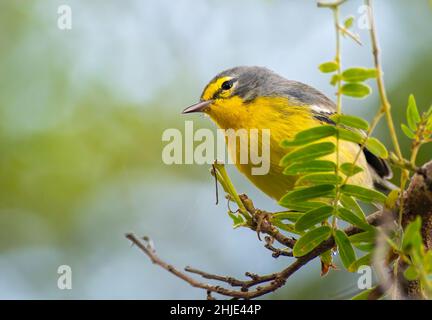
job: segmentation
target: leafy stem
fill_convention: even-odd
[[[374,60],[374,64],[377,71],[377,75],[376,80],[380,98],[381,103],[381,107],[380,112],[385,114],[392,141],[396,154],[400,158],[402,158],[402,154],[399,143],[397,135],[395,129],[394,123],[391,112],[391,105],[388,99],[384,83],[382,67],[380,57],[380,49],[378,43],[377,34],[374,17],[372,5],[372,0],[364,0],[369,9],[370,34],[372,46],[372,51]]]
[[[336,49],[335,60],[337,67],[336,73],[337,77],[337,90],[336,94],[337,98],[337,114],[340,114],[342,109],[341,75],[341,48],[340,41],[339,16],[339,6],[342,2],[332,8],[334,18],[336,41]],[[340,164],[339,153],[339,145],[340,141],[339,136],[339,131],[336,134],[336,159],[335,176],[338,177],[339,175],[339,168]],[[340,196],[340,184],[336,182],[335,189],[335,198],[333,204],[336,212]],[[337,227],[337,219],[335,214],[332,219],[332,227],[335,228]],[[338,124],[335,125],[338,127]]]
[[[374,60],[374,64],[377,71],[377,75],[376,80],[381,103],[380,112],[385,114],[390,135],[396,155],[399,159],[403,158],[395,128],[393,118],[391,112],[391,105],[388,99],[384,84],[383,73],[380,57],[380,51],[377,38],[377,34],[374,17],[372,4],[372,0],[365,0],[365,3],[368,7],[370,30],[370,34],[372,46],[372,51]],[[401,203],[399,211],[399,218],[398,220],[400,226],[402,222],[403,206],[404,200],[402,194],[409,176],[408,170],[402,170],[400,181],[400,199]]]

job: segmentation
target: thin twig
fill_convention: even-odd
[[[390,135],[396,155],[399,159],[403,159],[403,158],[395,128],[391,110],[391,105],[388,99],[384,83],[383,72],[380,57],[380,49],[378,43],[377,34],[372,4],[372,0],[365,0],[365,3],[368,7],[370,27],[370,34],[372,46],[372,51],[374,60],[374,64],[377,71],[377,76],[376,80],[381,103],[381,110],[385,115]],[[402,225],[402,218],[404,203],[403,191],[405,188],[409,175],[409,170],[402,170],[400,181],[400,206],[398,224]]]
[[[377,71],[377,76],[376,80],[380,98],[382,111],[384,112],[386,117],[391,137],[396,154],[400,158],[402,158],[402,155],[397,136],[391,112],[391,105],[388,99],[384,83],[382,66],[380,58],[380,49],[378,43],[377,34],[374,17],[372,4],[372,0],[365,0],[369,10],[370,34],[372,46],[372,51],[374,60],[374,64]]]
[[[355,34],[343,26],[339,24],[338,28],[344,33],[342,34],[344,34],[348,36],[358,44],[361,46],[362,46],[362,43],[358,35],[356,34]]]
[[[264,247],[269,250],[273,252],[272,255],[274,258],[278,258],[280,256],[285,256],[292,257],[293,255],[292,251],[288,251],[285,249],[280,249],[273,246],[274,239],[271,237],[266,235],[265,240],[266,243]]]
[[[185,271],[199,275],[206,279],[215,280],[226,283],[234,287],[241,287],[243,292],[248,290],[249,288],[259,284],[273,280],[278,277],[278,273],[275,273],[261,276],[247,272],[244,274],[252,279],[250,280],[240,280],[232,277],[226,276],[222,276],[213,274],[200,270],[187,266],[185,269]]]

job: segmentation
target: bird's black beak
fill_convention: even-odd
[[[201,112],[213,102],[213,100],[209,100],[205,101],[202,101],[192,105],[183,110],[182,114],[192,113],[197,112]]]

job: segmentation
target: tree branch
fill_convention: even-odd
[[[325,241],[311,252],[297,259],[287,267],[279,272],[261,276],[247,272],[245,275],[251,278],[250,280],[241,280],[231,277],[211,274],[191,267],[186,267],[184,272],[165,262],[156,253],[154,247],[150,244],[149,239],[145,237],[141,239],[129,232],[125,237],[128,239],[149,257],[152,262],[178,277],[194,287],[206,290],[208,294],[208,298],[213,298],[210,293],[216,293],[235,298],[250,299],[258,297],[274,291],[283,286],[288,278],[311,260],[334,247],[335,242],[332,237]],[[189,276],[186,272],[199,275],[206,279],[214,280],[225,283],[233,287],[241,287],[240,290],[231,289],[201,282]],[[382,216],[382,212],[380,211],[368,216],[368,222],[373,225],[378,224]],[[351,226],[344,230],[348,236],[364,231],[356,227]],[[241,199],[246,201],[250,205],[246,196],[242,194]],[[263,286],[257,287],[252,290],[250,288],[259,284],[264,284]]]

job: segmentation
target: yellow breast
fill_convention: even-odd
[[[292,139],[300,131],[320,125],[319,121],[313,117],[309,108],[305,106],[289,106],[286,99],[262,97],[256,99],[251,103],[244,104],[240,98],[235,97],[219,105],[217,101],[208,113],[221,129],[244,129],[248,131],[252,129],[268,129],[270,133],[269,147],[270,153],[270,165],[268,175],[252,175],[252,169],[253,165],[251,160],[244,164],[240,163],[240,149],[237,144],[234,149],[229,147],[230,154],[238,169],[257,187],[272,198],[278,200],[288,191],[293,189],[298,177],[283,175],[283,169],[279,164],[281,158],[291,150],[280,147],[280,142],[285,139]],[[367,187],[372,187],[372,180],[365,157],[362,155],[356,164],[365,169],[351,178],[350,183],[357,184]],[[340,140],[339,145],[339,163],[352,162],[359,149],[358,145]],[[322,158],[334,161],[336,160],[336,154]],[[249,147],[253,143],[250,139],[256,139],[254,135],[249,135]],[[264,141],[257,141],[259,145]],[[330,141],[335,139],[329,137]]]

